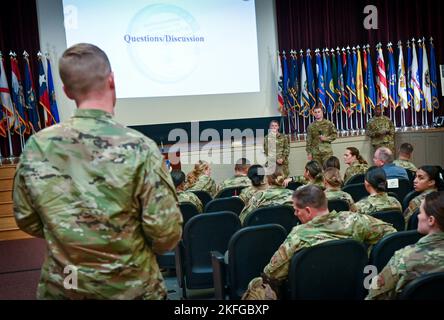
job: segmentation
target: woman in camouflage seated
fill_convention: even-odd
[[[356,203],[357,212],[359,213],[371,215],[376,212],[385,211],[397,210],[402,211],[402,206],[396,198],[389,196],[386,191],[387,189],[387,185],[386,174],[382,168],[374,167],[370,167],[365,176],[365,180],[364,184],[369,196],[361,200]]]
[[[414,212],[420,205],[422,200],[429,194],[437,190],[442,184],[441,171],[441,167],[435,166],[426,165],[421,167],[416,171],[416,175],[413,183],[415,191],[419,192],[420,194],[410,201],[408,206],[404,212],[404,216],[406,224],[406,227],[410,218]]]
[[[341,190],[342,181],[339,170],[335,168],[330,167],[325,170],[323,175],[324,179],[325,193],[328,200],[345,200],[349,205],[350,211],[356,212],[356,207],[353,199],[351,195]]]
[[[287,187],[290,182],[296,182],[300,183],[304,185],[315,185],[320,187],[324,190],[323,177],[323,171],[321,166],[318,161],[312,160],[305,165],[304,176],[294,176],[284,180],[284,186]]]
[[[255,194],[268,188],[268,184],[264,181],[265,175],[265,168],[260,165],[252,165],[248,170],[247,175],[251,182],[251,186],[245,188],[240,192],[239,198],[245,203],[243,204],[248,204],[250,200]]]
[[[216,185],[215,181],[211,177],[211,168],[208,162],[200,160],[195,165],[193,170],[187,176],[185,188],[186,191],[205,191],[211,194],[212,197],[214,197],[216,193]]]
[[[365,174],[368,169],[368,164],[362,157],[358,149],[354,147],[348,147],[345,152],[344,155],[344,162],[349,166],[346,170],[345,174],[344,175],[344,183],[346,183],[349,179],[355,175],[360,174]]]
[[[293,191],[286,189],[283,184],[284,182],[284,173],[282,168],[276,167],[275,173],[267,175],[268,188],[266,190],[257,192],[250,200],[241,213],[239,217],[242,224],[246,218],[255,210],[262,207],[284,205],[292,206],[292,195]]]

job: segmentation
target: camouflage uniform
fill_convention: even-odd
[[[208,192],[213,198],[216,194],[216,184],[214,180],[210,177],[206,175],[201,175],[197,180],[194,185],[193,185],[186,190],[187,191],[204,191]]]
[[[357,213],[371,215],[376,212],[385,211],[397,210],[402,211],[402,207],[399,201],[395,198],[390,196],[389,197],[387,193],[384,192],[373,195],[369,195],[367,198],[362,199],[355,204],[356,205]]]
[[[248,216],[255,210],[262,207],[282,205],[286,205],[293,206],[292,197],[293,191],[280,187],[272,186],[265,190],[255,194],[246,205],[239,216],[241,223],[243,223],[247,216]]]
[[[413,214],[416,209],[420,207],[422,200],[424,200],[426,196],[427,195],[433,192],[438,191],[436,188],[432,188],[424,191],[420,194],[410,201],[408,206],[405,210],[403,214],[404,216],[406,227],[408,226],[408,222],[410,218]]]
[[[343,191],[339,188],[332,188],[324,191],[327,198],[327,200],[335,200],[339,199],[340,200],[346,200],[349,205],[350,211],[355,212],[356,212],[356,207],[354,201],[352,197],[349,193]]]
[[[239,196],[239,198],[245,203],[243,204],[248,204],[252,197],[258,192],[266,190],[268,187],[269,186],[265,183],[259,186],[252,186],[244,188],[241,192]]]
[[[402,160],[398,159],[393,162],[395,165],[403,168],[407,170],[412,170],[410,171],[416,172],[417,171],[417,167],[410,161],[406,160]]]
[[[337,137],[337,131],[333,123],[328,120],[324,119],[321,121],[316,121],[309,125],[307,138],[306,149],[307,154],[311,154],[313,159],[314,160],[318,161],[321,167],[326,160],[333,155],[331,144]],[[325,136],[328,140],[323,143],[320,139],[321,135]]]
[[[301,186],[300,186],[296,189],[300,189],[307,185],[315,185],[319,187],[323,190],[325,190],[325,186],[323,180],[323,175],[320,175],[313,180],[314,181],[309,181],[305,184]]]
[[[371,143],[375,150],[381,147],[386,147],[395,152],[394,147],[395,128],[393,123],[387,116],[382,115],[379,117],[375,116],[368,122],[366,130],[366,134],[371,138]],[[384,133],[388,131],[390,133]]]
[[[179,203],[189,202],[195,205],[199,212],[202,213],[204,210],[203,205],[199,198],[192,192],[187,191],[183,191],[177,193]]]
[[[46,129],[30,137],[20,159],[15,176],[13,197],[15,218],[19,227],[30,235],[43,238],[47,241],[48,254],[42,268],[37,294],[38,299],[165,299],[167,292],[163,279],[156,261],[156,255],[174,248],[181,237],[182,219],[177,203],[176,193],[169,173],[164,165],[162,156],[154,142],[140,133],[116,123],[110,114],[100,110],[78,110],[70,120]],[[63,272],[66,266],[73,266],[77,271],[78,289],[64,289],[64,279],[68,276]]]
[[[251,181],[247,176],[243,175],[238,175],[233,177],[232,177],[225,180],[220,184],[218,185],[217,190],[218,193],[224,189],[226,188],[237,187],[246,187],[251,186]]]
[[[338,213],[333,211],[328,214],[316,217],[308,223],[294,227],[286,239],[270,260],[269,264],[264,268],[263,277],[256,278],[251,281],[245,294],[242,299],[249,300],[263,300],[269,298],[276,298],[276,296],[268,283],[270,280],[279,287],[288,277],[290,263],[294,254],[300,250],[314,246],[328,241],[344,239],[354,239],[361,242],[372,245],[376,243],[386,235],[397,231],[391,225],[368,215],[362,215],[347,211]],[[263,281],[264,278],[269,281]]]
[[[376,289],[371,288],[366,299],[371,300],[396,299],[398,295],[402,292],[406,285],[420,276],[433,273],[444,272],[444,232],[437,232],[439,233],[430,234],[420,239],[416,244],[408,246],[397,251],[376,279]]]
[[[276,164],[276,166],[281,166],[285,177],[288,177],[289,173],[289,166],[288,168],[289,163],[288,159],[290,152],[290,147],[289,138],[285,135],[278,133],[278,135],[271,133],[264,138],[264,150],[267,160],[266,167],[270,166],[270,162],[272,163],[276,163],[276,160],[282,159],[284,164],[280,165]]]
[[[361,174],[365,174],[367,171],[369,167],[368,164],[362,164],[357,160],[356,159],[346,170],[346,171],[344,175],[344,183],[348,182],[346,181],[348,180],[355,175]]]

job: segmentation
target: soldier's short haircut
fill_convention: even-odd
[[[236,162],[235,167],[235,171],[239,171],[246,172],[250,166],[250,161],[248,159],[244,158],[241,158]]]
[[[171,175],[173,182],[175,186],[176,187],[180,185],[185,182],[185,174],[183,171],[179,170],[173,170],[171,173]]]
[[[324,110],[323,109],[323,108],[321,104],[319,103],[320,104],[316,104],[313,108],[313,110],[318,109]]]
[[[378,192],[386,192],[387,188],[387,183],[386,174],[385,172],[382,168],[374,166],[368,169],[365,175],[365,180]]]
[[[411,155],[412,154],[414,149],[412,145],[409,143],[403,143],[402,145],[401,143],[400,149],[400,153]]]
[[[99,92],[104,89],[107,79],[111,72],[111,66],[108,58],[104,51],[94,45],[85,43],[81,43],[72,46],[65,51],[59,61],[59,70],[61,79],[66,89],[74,98],[84,96],[92,92]]]
[[[376,150],[375,154],[379,160],[383,161],[385,163],[392,163],[394,160],[393,154],[391,150],[389,148],[383,147],[381,147]]]
[[[323,210],[328,208],[328,202],[325,194],[323,190],[319,187],[315,185],[308,185],[294,191],[292,198],[297,208],[301,208],[310,207]]]
[[[271,122],[270,120],[269,127],[271,127],[271,124],[275,123],[276,124],[279,126],[280,126],[279,122],[276,120],[272,120]]]
[[[433,192],[425,196],[424,209],[425,213],[429,216],[433,216],[437,221],[439,227],[441,231],[444,231],[444,191],[439,191],[441,192]]]

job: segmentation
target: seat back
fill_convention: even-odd
[[[415,231],[403,231],[390,234],[381,239],[372,249],[370,256],[370,264],[376,266],[378,271],[381,272],[388,262],[392,257],[396,251],[401,249],[409,245],[416,243],[422,236],[422,235]]]
[[[228,198],[224,198],[214,199],[209,202],[206,206],[205,208],[205,212],[231,211],[239,215],[245,205],[243,201],[240,198],[236,197],[230,197]]]
[[[421,193],[414,190],[412,191],[410,191],[404,198],[402,202],[402,206],[404,212],[409,205],[410,201],[414,199],[414,198],[420,194]]]
[[[363,244],[351,239],[329,241],[310,248],[304,249],[293,256],[290,263],[289,280],[290,298],[293,300],[334,300],[343,299],[360,300],[364,298],[364,269],[368,262],[366,250]]]
[[[424,275],[416,279],[407,285],[402,292],[399,298],[401,300],[444,300],[444,272],[437,273],[433,273]]]
[[[287,234],[286,230],[282,226],[275,224],[269,224],[244,228],[236,232],[230,240],[228,247],[228,265],[229,293],[230,299],[239,300],[246,290],[250,281],[255,277],[260,276],[264,268],[269,262],[273,255],[284,241]]]
[[[301,224],[300,223],[299,219],[295,216],[293,207],[282,205],[278,206],[274,206],[259,208],[253,211],[244,221],[244,226],[254,226],[266,224],[278,224],[284,227],[288,235],[295,225]]]
[[[192,192],[199,198],[202,203],[203,207],[204,209],[206,205],[206,204],[212,200],[213,199],[211,195],[208,192],[200,190],[201,191],[190,191]]]
[[[197,208],[193,203],[189,202],[181,202],[183,203],[179,203],[179,208],[182,214],[183,220],[183,228],[187,222],[193,217],[198,214],[199,214],[199,212]]]
[[[418,226],[418,222],[419,208],[417,208],[413,213],[409,219],[407,226],[407,230],[417,230]]]
[[[416,174],[414,171],[407,169],[406,170],[407,174],[410,182],[413,187],[413,184]]]
[[[290,190],[294,190],[293,191],[297,189],[298,188],[303,185],[303,184],[299,182],[295,182],[291,181],[292,182],[289,182],[286,188]]]
[[[331,199],[333,200],[328,200],[328,208],[330,212],[333,211],[340,212],[345,211],[349,211],[350,209],[349,203],[345,200],[341,199]]]
[[[392,210],[390,211],[381,211],[373,213],[371,215],[376,218],[388,223],[392,224],[394,228],[398,231],[404,231],[405,229],[405,221],[403,216],[401,212],[397,210]]]
[[[355,184],[359,184],[364,183],[365,178],[365,174],[356,174],[348,179],[345,183],[345,185]]]
[[[402,202],[407,194],[412,191],[412,185],[409,180],[405,179],[388,179],[387,181],[388,187],[387,191],[395,193],[397,196],[398,201]],[[390,180],[398,180],[398,188],[391,188],[390,185]]]
[[[348,184],[342,188],[343,191],[349,193],[352,197],[355,203],[362,199],[368,196],[369,194],[365,188],[364,183],[361,183],[357,184]]]
[[[239,196],[241,192],[247,186],[238,186],[234,187],[231,187],[225,188],[219,191],[217,195],[216,194],[215,199],[232,197],[233,196]]]
[[[189,220],[185,226],[183,235],[185,276],[185,283],[187,288],[194,289],[213,288],[212,268],[210,251],[215,250],[223,253],[227,250],[229,240],[234,233],[241,228],[239,217],[234,213],[226,211],[220,212],[200,214],[193,217]]]

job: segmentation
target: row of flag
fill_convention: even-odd
[[[289,56],[284,52],[279,55],[278,63],[279,79],[279,87],[278,97],[279,109],[283,115],[291,113],[295,113],[306,117],[310,115],[310,111],[315,105],[320,104],[328,114],[334,111],[342,111],[349,116],[356,112],[361,113],[371,112],[377,105],[387,108],[406,110],[411,108],[418,112],[425,110],[432,113],[433,108],[439,108],[436,61],[435,49],[433,43],[433,39],[430,39],[428,52],[425,38],[417,41],[413,39],[407,42],[407,64],[405,64],[402,42],[398,42],[397,50],[390,42],[387,46],[386,61],[381,43],[376,46],[376,69],[373,68],[372,52],[369,45],[361,47],[328,49],[316,49],[313,56],[311,50],[297,52],[291,49]]]
[[[38,95],[37,97],[32,74],[31,65],[29,61],[29,56],[25,51],[23,54],[24,73],[22,78],[20,71],[19,62],[15,53],[10,52],[11,76],[11,88],[9,88],[5,66],[4,59],[0,51],[0,136],[5,137],[9,136],[10,153],[12,154],[12,146],[11,135],[17,134],[20,135],[20,143],[23,150],[25,135],[31,135],[44,128],[59,122],[59,116],[55,93],[50,60],[39,53],[38,56]],[[40,119],[42,114],[43,119]]]

